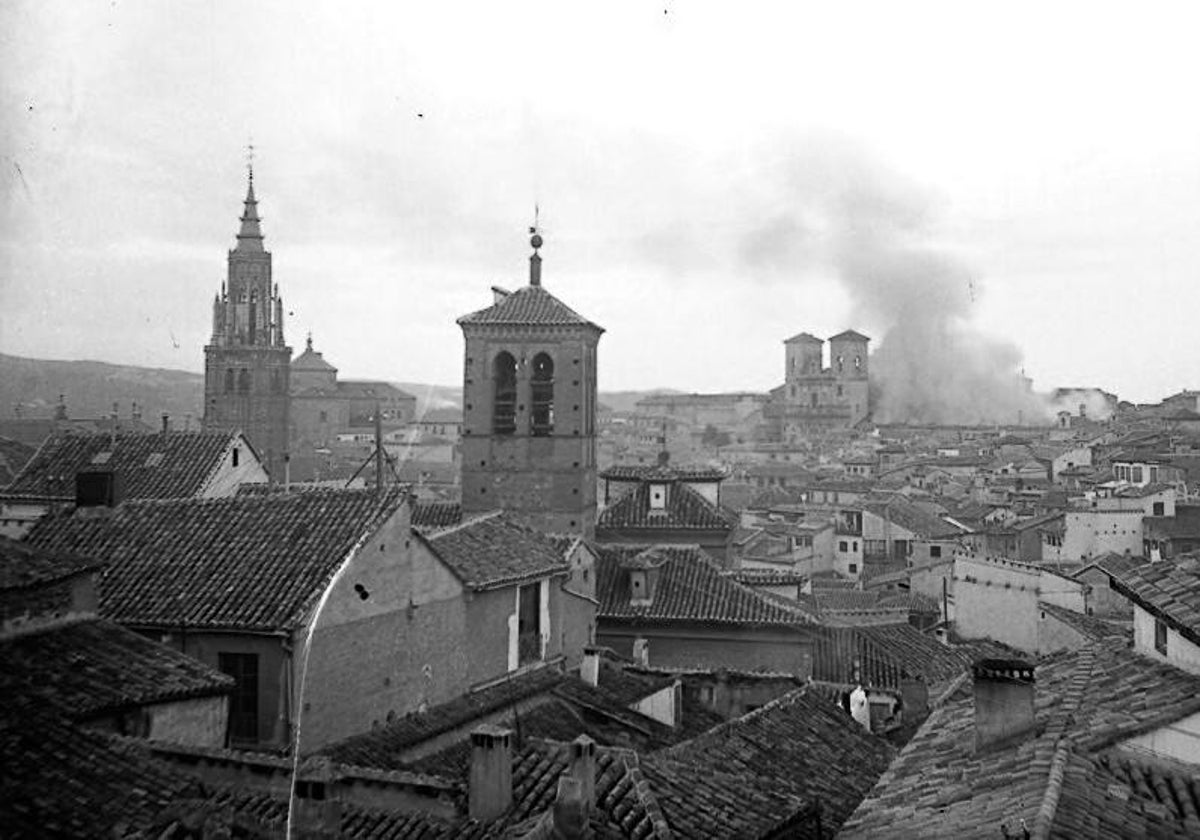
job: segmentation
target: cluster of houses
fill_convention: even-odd
[[[675,462],[660,429],[657,452],[647,462],[597,465],[596,346],[602,331],[543,289],[535,234],[529,284],[460,319],[466,341],[459,499],[421,492],[420,482],[380,478],[373,487],[333,487],[281,477],[248,431],[61,430],[44,441],[0,492],[1,825],[10,837],[219,838],[704,838],[1200,836],[1200,539],[1191,543],[1195,484],[1188,433],[1168,417],[1145,429],[1070,422],[1040,431],[943,429],[826,430],[831,447],[777,449],[762,470]],[[836,354],[832,373],[797,364],[796,387],[831,389],[865,371],[865,358]],[[793,434],[811,420],[797,389]]]

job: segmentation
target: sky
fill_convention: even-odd
[[[898,352],[922,338],[939,365],[968,364],[1006,376],[1023,369],[1037,388],[1096,385],[1134,401],[1151,401],[1200,383],[1200,114],[1195,100],[1200,58],[1188,5],[886,3],[515,3],[73,2],[10,0],[0,6],[0,130],[4,197],[0,218],[0,352],[43,358],[81,358],[199,371],[246,186],[247,143],[252,142],[259,211],[286,310],[286,338],[299,352],[307,332],[344,377],[455,384],[461,381],[462,337],[454,319],[491,303],[490,286],[518,287],[528,281],[528,231],[538,207],[545,287],[606,330],[599,349],[601,389],[766,390],[783,381],[783,340],[804,330],[824,338],[851,327]]]

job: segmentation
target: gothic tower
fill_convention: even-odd
[[[593,535],[596,515],[596,448],[597,346],[603,329],[568,308],[541,285],[541,236],[534,233],[529,285],[512,292],[494,287],[494,305],[457,319],[465,338],[464,415],[462,446],[462,508],[465,513],[502,509],[515,513],[532,525],[547,532]]]
[[[283,308],[277,285],[273,285],[271,254],[264,248],[251,169],[236,247],[228,252],[227,280],[213,302],[213,332],[210,344],[206,346],[204,430],[243,430],[267,467],[273,481],[282,480],[289,432],[289,388],[291,348],[285,345],[283,330]]]

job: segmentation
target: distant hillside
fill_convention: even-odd
[[[61,394],[64,398],[70,418],[93,418],[110,416],[114,402],[119,404],[119,416],[129,418],[134,401],[139,405],[144,421],[157,427],[159,415],[168,413],[181,429],[189,413],[197,424],[202,413],[203,378],[201,374],[182,371],[113,364],[95,361],[64,361],[31,359],[0,354],[0,417],[16,417],[18,404],[23,417],[51,417]]]
[[[203,375],[182,371],[113,364],[95,361],[62,361],[31,359],[0,354],[0,417],[9,418],[16,416],[16,405],[21,405],[21,415],[30,418],[51,416],[60,394],[64,396],[69,418],[109,417],[114,402],[118,402],[120,417],[129,418],[134,401],[139,405],[145,422],[155,427],[162,413],[170,414],[177,428],[182,428],[187,415],[191,414],[194,428],[202,416]],[[396,386],[416,397],[418,416],[430,409],[462,406],[462,387],[410,382],[393,382]],[[615,411],[633,411],[637,401],[652,394],[682,393],[669,389],[656,389],[648,391],[612,391],[599,393],[599,401]]]

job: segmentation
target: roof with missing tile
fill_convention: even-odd
[[[1134,836],[1185,836],[1196,828],[1195,815],[1170,814],[1143,805],[1162,796],[1159,791],[1124,789],[1125,803],[1106,824],[1121,823],[1125,830],[1108,835],[1088,830],[1099,810],[1080,803],[1106,804],[1112,780],[1103,766],[1103,755],[1124,740],[1157,729],[1200,711],[1200,678],[1142,656],[1120,643],[1107,641],[1042,659],[1035,672],[1035,728],[1029,733],[977,752],[975,748],[975,705],[970,692],[961,692],[933,712],[844,826],[840,838],[913,836],[947,838],[1000,835],[1002,825],[1016,835],[1023,820],[1035,837]]]
[[[452,527],[420,534],[420,538],[463,584],[474,590],[483,590],[516,584],[570,571],[570,566],[557,540],[516,520],[506,513],[497,511],[472,518]]]
[[[29,544],[50,551],[73,550],[106,563],[99,584],[100,615],[126,625],[274,631],[298,626],[348,554],[405,503],[405,491],[393,488],[380,500],[373,491],[345,490],[223,498],[128,502],[101,515],[61,512],[44,516],[25,538]]]
[[[598,546],[596,567],[598,608],[596,616],[602,620],[681,621],[737,625],[801,626],[812,623],[799,609],[791,610],[768,599],[764,595],[725,576],[715,561],[698,546],[663,545],[645,546],[608,544]],[[627,563],[648,552],[653,552],[660,562],[656,563],[657,578],[651,604],[642,606],[632,605]]]
[[[17,693],[35,697],[54,706],[73,719],[85,719],[141,706],[231,693],[234,679],[203,663],[113,623],[98,618],[63,623],[0,639],[0,691],[7,697]]]
[[[1192,554],[1139,565],[1117,574],[1112,580],[1113,588],[1171,626],[1195,644],[1200,644],[1200,554]]]
[[[736,524],[736,517],[711,502],[698,492],[684,483],[674,483],[666,489],[664,507],[660,509],[651,509],[651,484],[644,482],[600,512],[596,525],[597,531],[660,530],[668,529],[709,530],[732,532]]]
[[[158,499],[194,497],[202,492],[221,465],[225,454],[242,436],[234,433],[171,432],[166,433],[81,434],[57,433],[47,438],[9,486],[2,491],[6,495],[30,497],[75,498],[75,473],[97,470],[113,471],[119,474],[122,496],[127,499]],[[250,444],[242,443],[249,452]]]

